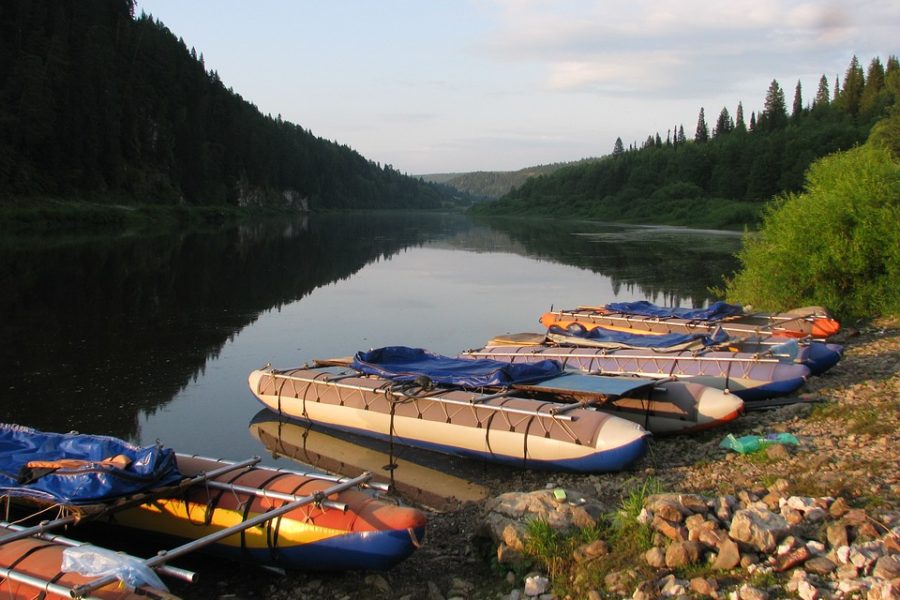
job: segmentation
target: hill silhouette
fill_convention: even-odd
[[[403,174],[388,165],[379,165],[342,144],[321,138],[299,125],[261,114],[257,107],[227,87],[215,71],[207,70],[201,55],[150,15],[134,16],[135,3],[130,0],[10,0],[0,4],[0,199],[44,197],[184,205],[287,206],[318,208],[436,208],[453,201],[453,191]]]

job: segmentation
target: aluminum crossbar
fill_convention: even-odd
[[[305,471],[278,467],[260,466],[258,468],[277,473],[281,473],[295,475],[303,477],[313,477],[326,481],[338,483],[345,482],[347,478],[311,470]],[[379,491],[386,492],[390,492],[390,485],[379,482],[368,481],[361,484],[361,486]],[[212,461],[226,465],[235,464],[233,462],[222,459],[212,458],[196,455],[177,454],[177,456],[188,458],[193,458]]]
[[[410,400],[426,400],[450,405],[474,407],[500,412],[570,421],[578,419],[568,415],[556,415],[550,412],[542,412],[538,410],[522,409],[500,405],[479,404],[480,400],[477,396],[472,400],[459,400],[432,395],[426,396],[421,396],[387,388],[373,388],[362,386],[311,378],[306,378],[277,372],[273,370],[270,373],[272,377],[311,384],[322,385],[352,390],[397,397]],[[447,389],[440,392],[459,391]],[[505,392],[502,394],[507,395],[514,392]]]
[[[48,580],[43,579],[7,568],[0,568],[0,577],[14,581],[63,597],[81,598],[84,600],[102,600],[93,596],[73,596],[74,589],[54,583]]]
[[[154,568],[167,562],[245,530],[269,521],[304,505],[324,500],[327,496],[356,486],[367,481],[373,477],[372,472],[366,472],[357,477],[344,481],[312,495],[304,496],[265,513],[260,514],[241,523],[218,531],[183,545],[167,551],[161,551],[157,556],[143,561],[147,567]],[[71,592],[72,598],[80,598],[84,595],[118,580],[113,574],[75,588]]]
[[[263,498],[280,500],[292,502],[302,499],[299,495],[234,484],[230,484],[216,481],[211,481],[206,484],[208,487],[219,490],[234,492],[240,494],[245,494]],[[323,506],[345,512],[349,509],[347,503],[325,500],[320,503]]]
[[[185,581],[191,583],[195,583],[198,579],[196,573],[183,569],[166,565],[162,565],[156,569],[157,572],[167,576]],[[71,547],[78,547],[88,545],[87,543],[62,536],[57,534],[47,533],[38,533],[33,535],[35,538]],[[16,531],[20,531],[26,529],[25,527],[11,523],[5,522],[0,522],[0,528],[4,528]]]

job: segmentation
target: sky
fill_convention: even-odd
[[[609,154],[619,136],[627,146],[682,125],[688,138],[693,136],[702,107],[710,129],[724,106],[733,117],[740,101],[747,119],[761,109],[771,80],[779,81],[790,107],[799,80],[804,102],[809,104],[824,73],[832,90],[835,78],[842,79],[854,54],[865,69],[873,58],[900,54],[900,3],[896,0],[728,0],[270,0],[137,0],[136,14],[149,13],[203,56],[207,69],[216,71],[224,84],[266,113],[300,125],[317,136],[351,147],[369,159],[409,174],[512,170]]]

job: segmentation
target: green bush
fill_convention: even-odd
[[[782,310],[805,305],[824,305],[841,318],[860,318],[900,314],[900,163],[883,144],[870,143],[846,152],[831,155],[813,163],[807,173],[804,193],[783,195],[765,210],[761,231],[756,234],[748,233],[739,256],[743,268],[726,286],[729,301],[753,305],[757,309]]]

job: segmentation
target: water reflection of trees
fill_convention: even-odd
[[[734,266],[717,237],[672,235],[581,224],[506,220],[474,225],[463,215],[375,213],[363,216],[311,215],[308,223],[242,225],[221,230],[145,236],[30,242],[23,240],[0,240],[0,394],[5,420],[47,429],[102,432],[127,438],[136,438],[140,413],[160,408],[193,379],[230,339],[265,311],[300,299],[317,288],[349,277],[370,262],[384,259],[409,246],[436,243],[479,251],[512,252],[584,268],[610,277],[616,287],[637,289],[646,297],[702,302],[709,298],[705,288]]]
[[[478,219],[484,228],[494,230],[493,234],[483,236],[487,252],[501,249],[495,232],[500,232],[509,239],[506,250],[585,269],[609,277],[616,295],[623,289],[655,301],[670,304],[701,306],[713,298],[708,287],[721,285],[723,275],[732,273],[738,265],[734,255],[740,244],[740,236],[727,232],[692,231],[680,228],[658,228],[625,226],[579,221],[557,221],[545,219]],[[474,249],[478,247],[478,236],[467,229],[465,243]]]
[[[63,244],[7,243],[0,248],[0,373],[4,420],[46,429],[102,432],[126,438],[136,437],[140,411],[151,410],[174,397],[238,331],[253,322],[260,312],[302,298],[316,288],[352,275],[366,264],[462,226],[463,218],[447,215],[373,214],[360,218],[314,216],[308,228],[302,223],[244,225],[214,232],[69,241]]]

